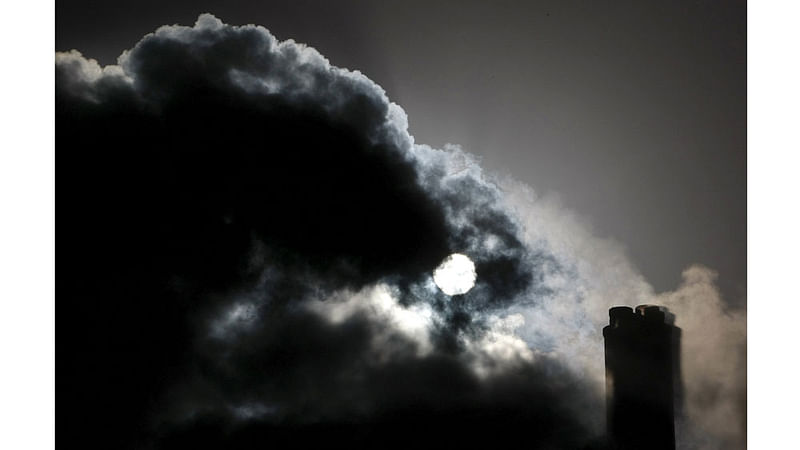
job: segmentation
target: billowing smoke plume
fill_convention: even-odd
[[[526,326],[516,332],[535,348],[550,347],[560,354],[576,373],[599,386],[603,381],[603,361],[595,357],[603,349],[596,333],[606,322],[608,308],[614,305],[656,304],[666,307],[681,330],[681,371],[683,392],[677,406],[676,433],[678,447],[684,449],[746,448],[746,316],[744,311],[727,309],[715,284],[716,273],[707,267],[692,265],[682,273],[683,281],[675,291],[656,294],[626,258],[623,248],[615,242],[594,237],[575,215],[565,209],[554,199],[537,197],[530,189],[511,180],[505,180],[503,201],[525,224],[525,242],[544,242],[558,261],[569,270],[547,277],[554,284],[553,293],[534,307],[511,307],[510,311],[519,310],[526,319]]]
[[[413,142],[404,112],[364,75],[335,67],[313,49],[291,41],[279,42],[262,26],[233,27],[205,13],[193,27],[165,26],[146,36],[112,66],[103,67],[75,51],[56,54],[56,98],[63,269],[60,333],[60,404],[81,406],[63,420],[65,439],[91,447],[116,448],[250,447],[257,442],[300,447],[322,439],[372,447],[522,442],[537,448],[577,448],[594,446],[604,429],[602,330],[609,305],[655,303],[668,307],[683,330],[684,413],[679,422],[679,440],[685,448],[743,448],[745,313],[725,310],[709,268],[690,267],[677,291],[656,295],[615,243],[596,238],[566,209],[513,180],[494,179],[457,145],[438,150]],[[477,285],[463,296],[447,297],[432,283],[432,269],[453,252],[465,253],[476,262]]]

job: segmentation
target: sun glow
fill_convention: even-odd
[[[472,260],[465,255],[458,253],[454,253],[449,256],[434,270],[433,277],[435,283],[444,293],[450,296],[464,294],[470,290],[475,284],[476,276],[475,266]]]

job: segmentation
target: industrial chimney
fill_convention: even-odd
[[[614,307],[609,310],[610,324],[603,329],[605,341],[606,385],[607,407],[607,431],[610,448],[616,450],[675,450],[674,405],[675,391],[674,386],[677,367],[677,347],[680,330],[665,322],[665,313],[658,306],[640,305],[634,310],[629,307]]]

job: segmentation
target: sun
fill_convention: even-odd
[[[464,254],[454,253],[445,258],[441,264],[434,270],[433,277],[435,284],[447,295],[451,296],[465,294],[474,286],[477,276],[474,262]]]

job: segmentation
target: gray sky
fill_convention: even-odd
[[[390,98],[405,109],[416,141],[438,147],[450,141],[483,158],[484,166],[528,183],[541,194],[553,193],[591,224],[597,234],[619,241],[656,290],[674,289],[685,266],[697,262],[718,270],[724,295],[730,303],[743,304],[746,291],[746,2],[420,2],[308,1],[286,2],[104,2],[64,0],[57,2],[56,51],[75,48],[107,65],[146,33],[165,23],[193,24],[199,12],[211,12],[230,24],[255,23],[266,27],[281,40],[291,38],[314,46],[337,66],[360,70],[385,88]]]

